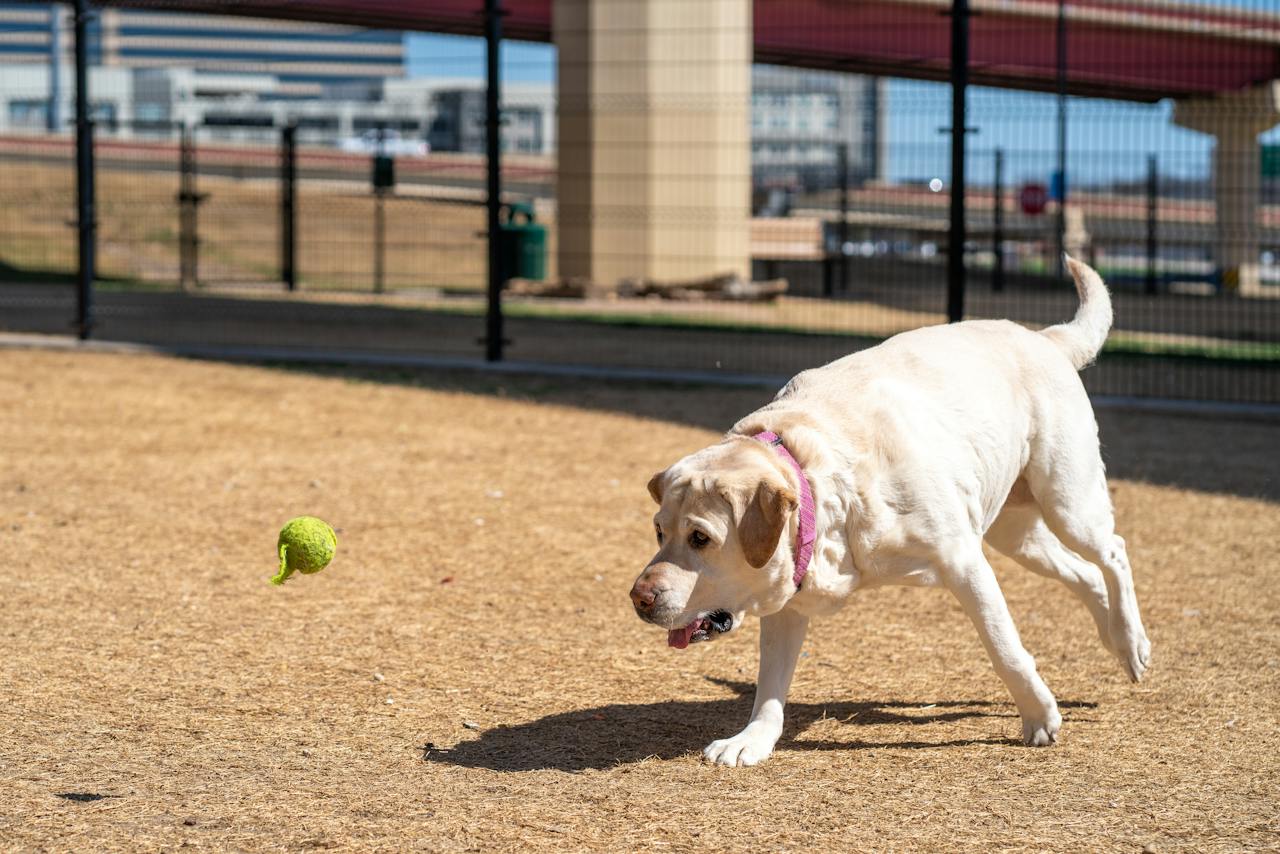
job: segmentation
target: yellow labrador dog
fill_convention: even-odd
[[[1092,268],[1067,258],[1082,303],[1073,321],[1035,332],[1008,321],[974,321],[915,330],[791,379],[771,403],[738,422],[720,443],[691,454],[653,477],[648,487],[659,508],[654,520],[659,550],[635,582],[630,596],[640,617],[668,630],[668,643],[676,648],[731,632],[749,615],[761,616],[759,676],[753,713],[745,729],[704,749],[706,759],[724,765],[753,765],[769,757],[782,731],[785,700],[810,618],[833,613],[857,590],[885,584],[944,586],[958,598],[1017,705],[1025,744],[1040,746],[1055,743],[1062,722],[1055,700],[1024,648],[981,544],[984,540],[1031,571],[1061,581],[1090,611],[1103,642],[1135,682],[1149,666],[1150,646],[1140,616],[1124,541],[1116,533],[1093,410],[1077,372],[1097,356],[1112,322],[1107,288]]]

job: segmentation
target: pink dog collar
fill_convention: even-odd
[[[771,431],[764,431],[752,437],[774,447],[784,460],[788,462],[795,471],[799,481],[801,493],[800,500],[797,545],[793,578],[795,585],[799,588],[807,572],[813,553],[816,536],[816,511],[814,499],[810,485],[801,466],[788,450],[779,436]]]

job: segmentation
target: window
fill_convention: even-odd
[[[8,111],[10,125],[27,128],[42,128],[47,125],[48,117],[48,100],[42,99],[40,100],[16,100],[10,101]]]
[[[274,122],[273,116],[266,114],[249,114],[209,113],[205,115],[203,123],[207,126],[214,127],[274,127]]]

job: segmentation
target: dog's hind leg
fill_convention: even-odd
[[[956,597],[977,629],[994,667],[1012,695],[1021,717],[1024,743],[1034,746],[1047,746],[1055,742],[1061,725],[1061,717],[1054,697],[1037,672],[1033,658],[1023,646],[993,571],[976,541],[957,554],[954,563],[945,567],[942,576],[945,585]]]
[[[1018,481],[1000,514],[985,535],[986,541],[994,548],[1038,575],[1061,582],[1085,605],[1094,621],[1101,641],[1105,648],[1111,650],[1107,589],[1101,570],[1066,548],[1048,527],[1025,482]]]
[[[1139,681],[1150,663],[1151,646],[1142,623],[1124,540],[1115,533],[1113,510],[1094,433],[1091,442],[1061,442],[1049,460],[1032,459],[1024,475],[1049,528],[1063,544],[1101,570],[1108,596],[1108,631],[1111,649],[1133,681]]]

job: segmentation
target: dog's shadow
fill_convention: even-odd
[[[670,759],[701,749],[712,740],[730,735],[745,723],[751,709],[754,686],[746,683],[709,679],[736,692],[735,698],[693,702],[670,701],[645,704],[615,704],[550,715],[527,723],[488,730],[479,737],[444,750],[428,743],[422,747],[424,761],[503,771],[560,770],[574,772],[637,762],[649,758]],[[813,723],[831,718],[843,725],[858,727],[903,723],[920,726],[980,717],[1017,718],[1016,711],[1008,704],[973,700],[929,702],[869,701],[814,704],[796,703],[787,705],[787,723],[778,750],[933,749],[971,745],[1020,745],[1015,738],[983,738],[897,741],[796,739]],[[1059,702],[1060,707],[1095,707],[1091,702]]]

